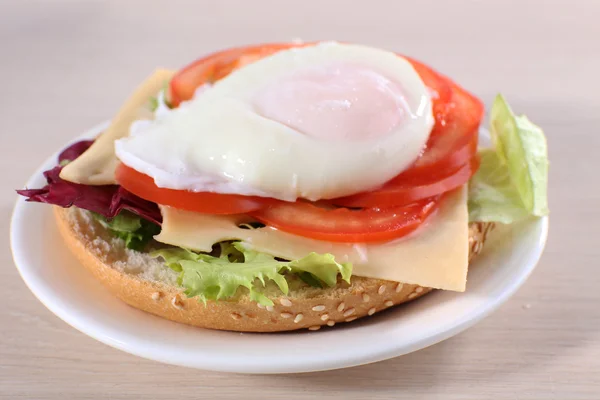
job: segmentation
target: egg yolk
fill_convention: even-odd
[[[384,136],[398,129],[406,118],[410,118],[410,111],[402,87],[376,71],[362,66],[345,63],[339,63],[305,68],[288,74],[282,78],[260,90],[254,98],[252,104],[258,114],[286,125],[306,135],[324,140],[352,140],[371,139]]]

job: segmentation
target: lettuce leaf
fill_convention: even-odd
[[[335,257],[331,254],[319,254],[312,252],[302,259],[291,261],[290,266],[292,272],[308,273],[327,286],[332,287],[337,284],[337,277],[339,273],[343,280],[349,283],[352,271],[352,266],[348,263],[342,264],[335,262]]]
[[[143,250],[151,239],[160,232],[160,226],[141,218],[133,213],[126,211],[122,211],[112,219],[108,219],[100,214],[92,213],[96,220],[114,235],[124,240],[127,248],[139,251]]]
[[[154,112],[158,109],[159,105],[159,101],[158,98],[153,96],[154,97],[150,97],[148,101],[148,106],[150,110],[150,111]]]
[[[240,286],[248,289],[251,299],[264,306],[273,305],[272,301],[263,294],[262,290],[269,281],[273,281],[283,294],[288,294],[289,288],[285,275],[289,273],[309,274],[315,282],[328,286],[336,286],[338,273],[348,283],[352,272],[352,264],[341,264],[336,262],[331,254],[320,255],[313,252],[302,259],[290,261],[278,260],[271,255],[253,250],[240,242],[222,242],[215,245],[214,253],[195,253],[186,249],[178,248],[160,249],[150,254],[155,257],[162,257],[167,265],[174,270],[181,273],[180,282],[185,289],[185,294],[189,297],[196,297],[205,304],[207,300],[222,300],[234,297]]]
[[[486,149],[479,152],[481,163],[478,171],[471,179],[469,186],[469,196],[468,200],[469,218],[470,221],[476,221],[497,222],[508,224],[521,219],[527,217],[528,213],[524,206],[519,194],[511,181],[508,169],[493,149]]]
[[[495,100],[491,112],[491,135],[495,148],[480,150],[481,165],[469,184],[469,221],[498,222],[508,224],[530,216],[543,216],[548,214],[547,197],[548,164],[546,140],[542,130],[524,116],[516,116],[502,96],[498,95]]]

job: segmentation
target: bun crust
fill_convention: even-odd
[[[350,322],[362,317],[368,316],[396,305],[419,298],[433,290],[415,285],[353,276],[350,284],[342,282],[333,288],[318,289],[300,285],[292,286],[287,297],[275,291],[270,296],[276,305],[270,307],[264,307],[252,302],[246,294],[239,294],[235,299],[228,301],[208,302],[206,306],[193,298],[187,298],[175,282],[175,273],[161,263],[145,254],[125,249],[121,239],[111,238],[109,233],[84,211],[73,208],[65,209],[55,206],[54,210],[59,230],[68,247],[81,263],[112,293],[127,304],[142,310],[173,321],[205,328],[246,332],[274,332],[301,329],[317,330],[322,326],[331,326],[343,322]],[[470,260],[481,251],[488,233],[495,226],[491,223],[470,223],[469,228]]]

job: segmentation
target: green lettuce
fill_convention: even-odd
[[[106,228],[114,235],[124,240],[127,248],[139,251],[143,250],[148,242],[161,231],[159,226],[127,211],[123,211],[110,220],[99,214],[93,212],[93,215],[98,222]]]
[[[154,97],[150,97],[148,101],[148,106],[150,110],[150,111],[154,112],[158,109],[159,105],[159,101],[158,98],[153,96]]]
[[[170,109],[173,108],[169,102],[166,97],[166,93],[168,93],[170,81],[167,81],[162,89],[157,96],[151,96],[148,101],[147,105],[150,111],[155,112],[163,105]]]
[[[271,280],[283,294],[287,294],[289,290],[286,274],[297,274],[303,276],[309,276],[314,285],[333,287],[337,284],[338,274],[349,284],[352,271],[351,263],[342,264],[335,261],[333,255],[312,253],[301,259],[291,261],[279,260],[269,254],[258,252],[239,242],[221,242],[216,245],[212,253],[197,253],[181,248],[160,249],[150,254],[155,257],[162,257],[168,267],[180,273],[179,283],[185,288],[185,294],[189,297],[197,297],[200,301],[228,299],[234,297],[240,287],[246,288],[252,300],[266,306],[273,305],[272,301],[261,292]]]
[[[478,171],[472,178],[469,185],[469,221],[498,222],[508,224],[530,216],[543,216],[548,214],[547,197],[548,164],[546,140],[542,130],[524,116],[515,116],[503,96],[497,95],[491,110],[491,135],[495,148],[480,150],[481,163]]]

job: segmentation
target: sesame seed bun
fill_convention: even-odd
[[[430,292],[432,289],[415,285],[353,276],[350,284],[340,281],[336,287],[323,289],[310,287],[297,279],[291,278],[289,295],[285,296],[274,286],[266,285],[265,294],[274,301],[275,306],[265,307],[251,301],[246,293],[240,293],[233,299],[225,301],[209,301],[206,306],[193,298],[187,298],[177,284],[177,274],[162,263],[145,253],[126,249],[122,240],[114,237],[85,211],[73,207],[68,209],[53,207],[60,233],[70,249],[80,262],[113,294],[131,306],[173,321],[205,328],[246,332],[274,332],[301,329],[317,330],[324,326],[333,326],[337,323],[351,322],[359,318],[372,315],[387,308],[416,299]],[[493,224],[487,223],[470,223],[469,228],[470,260],[479,253]]]

